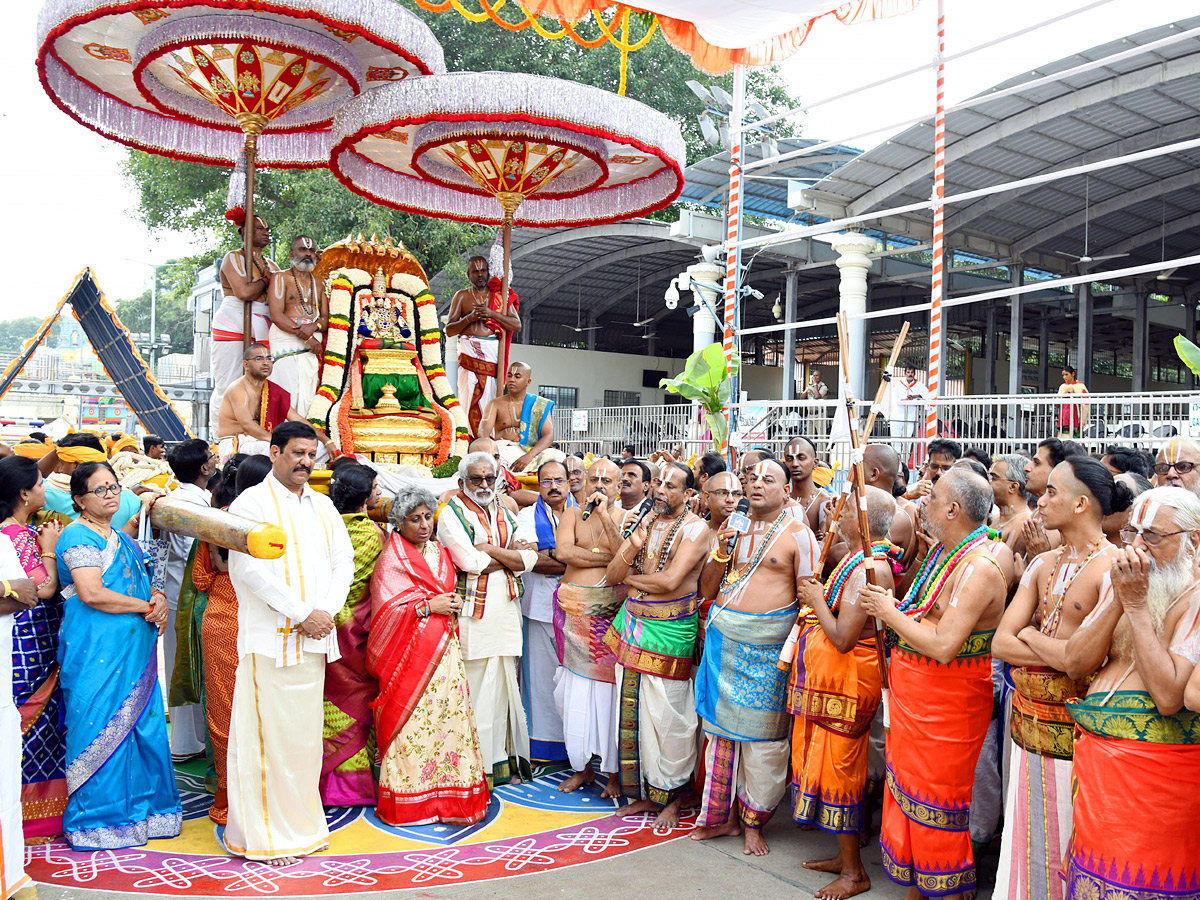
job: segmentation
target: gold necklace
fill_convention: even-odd
[[[106,538],[111,534],[111,520],[107,523],[103,523],[97,520],[93,519],[85,513],[81,513],[79,517],[81,521]]]
[[[589,520],[589,531],[593,545],[591,549],[592,553],[597,554],[601,552],[599,545],[599,541],[596,536],[595,527],[595,523]]]

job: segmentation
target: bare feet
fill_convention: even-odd
[[[835,874],[840,874],[843,869],[843,862],[840,854],[832,858],[812,860],[803,863],[803,867],[807,869]]]
[[[523,779],[518,775],[513,775],[508,782],[509,785],[514,786],[518,786],[523,784]]]
[[[610,773],[606,785],[602,792],[602,799],[615,799],[621,796],[620,778],[618,773]]]
[[[865,872],[860,871],[857,877],[852,877],[850,873],[844,873],[832,882],[819,890],[813,895],[820,900],[845,900],[870,889],[871,883]]]
[[[680,798],[677,798],[663,808],[654,821],[653,826],[654,830],[669,830],[678,826],[679,822],[679,814],[681,802]]]
[[[640,799],[626,807],[620,812],[624,816],[633,815],[648,812],[658,813],[662,810],[662,806],[647,799]]]
[[[283,867],[293,865],[299,862],[298,858],[291,856],[283,856],[271,859],[262,860],[263,863],[272,867]]]
[[[570,777],[563,781],[558,787],[559,792],[569,793],[573,792],[584,785],[592,783],[595,779],[595,773],[590,763],[583,771],[573,773]]]
[[[698,827],[694,829],[690,836],[692,840],[702,841],[724,836],[735,836],[739,834],[742,829],[738,820],[732,819],[731,821],[721,825],[714,826]]]
[[[744,855],[748,855],[765,856],[770,852],[767,844],[763,838],[760,829],[746,827],[745,831],[744,846]]]

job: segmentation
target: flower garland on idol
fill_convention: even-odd
[[[329,326],[319,386],[309,414],[310,423],[327,431],[344,453],[354,453],[353,439],[348,427],[349,407],[343,400],[349,381],[348,362],[356,357],[362,337],[353,326],[359,317],[360,301],[371,296],[372,277],[362,269],[346,268],[337,270],[330,277]],[[452,455],[466,455],[467,425],[465,414],[445,375],[435,300],[426,283],[417,276],[397,273],[391,276],[387,292],[394,307],[399,308],[405,322],[416,322],[419,358],[442,421],[442,437],[437,454],[437,463],[443,462]]]

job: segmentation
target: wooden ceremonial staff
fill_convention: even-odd
[[[826,533],[819,559],[814,569],[818,580],[823,577],[826,560],[838,533],[838,526],[849,492],[849,485],[841,492],[832,515],[826,522]],[[803,617],[801,613],[777,664],[780,670],[787,670],[792,666],[797,645],[795,640]],[[873,427],[888,384],[888,379],[884,378],[881,382],[863,432],[868,440]],[[906,320],[893,346],[885,372],[889,372],[895,365],[907,336],[909,324]],[[880,646],[878,639],[880,632],[877,627],[877,656],[885,686],[887,682],[886,655],[879,656]],[[854,423],[849,421],[851,434],[857,438],[857,432]],[[868,535],[866,549],[866,559],[870,559],[870,544]],[[842,327],[839,319],[839,340],[842,335]],[[852,438],[852,447],[862,442],[855,443]],[[864,481],[866,474],[860,471]],[[872,574],[868,566],[868,578]],[[867,531],[863,530],[862,534],[867,535]],[[844,350],[841,355],[845,358]]]
[[[865,467],[862,457],[863,440],[853,422],[854,400],[850,388],[848,353],[848,325],[845,313],[839,313],[837,319],[839,350],[846,394],[845,400],[848,416],[851,416],[850,433],[853,458],[852,475],[858,497],[857,508],[858,522],[867,584],[876,585],[865,489]],[[886,637],[882,624],[877,618],[875,637],[876,652],[882,686],[885,691],[889,688],[888,670],[885,645]],[[868,439],[887,385],[887,378],[882,380],[866,424],[864,435]],[[908,325],[906,321],[893,347],[886,372],[894,366],[907,334]]]
[[[155,527],[208,542],[227,549],[245,553],[260,559],[275,559],[282,556],[286,548],[286,535],[279,526],[254,521],[229,512],[175,499],[168,496],[155,501],[150,510],[150,523]]]

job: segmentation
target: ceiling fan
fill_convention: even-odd
[[[1128,253],[1122,253],[1093,256],[1089,254],[1090,206],[1090,198],[1089,194],[1090,180],[1085,174],[1085,228],[1083,250],[1083,256],[1065,252],[1062,254],[1076,259],[1076,265],[1087,264],[1100,261],[1128,256]]]
[[[581,326],[581,286],[577,285],[577,322],[576,326],[571,326],[560,322],[562,328],[563,327],[578,333],[590,332],[604,327],[598,324],[591,326]]]
[[[652,316],[645,319],[641,319],[640,314],[640,302],[641,266],[639,257],[638,261],[637,288],[635,307],[635,316],[639,321],[628,322],[624,321],[616,322],[613,324],[622,324],[640,328],[652,324],[656,319]]]

